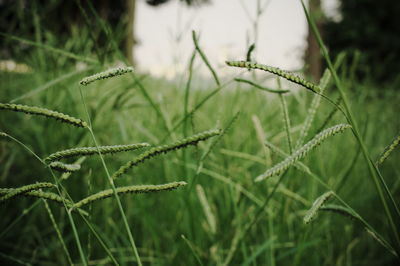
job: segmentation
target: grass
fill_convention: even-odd
[[[399,198],[399,154],[396,148],[378,165],[383,151],[398,140],[399,125],[395,109],[400,98],[397,92],[386,91],[376,98],[374,89],[367,82],[355,83],[346,65],[329,66],[332,81],[316,85],[277,68],[240,62],[230,64],[244,67],[244,71],[232,68],[230,76],[221,77],[206,56],[193,32],[194,50],[181,85],[150,77],[143,79],[136,73],[96,81],[82,89],[78,83],[86,76],[107,70],[109,65],[93,64],[86,73],[78,72],[71,66],[59,66],[52,71],[36,68],[34,73],[22,74],[0,72],[1,83],[0,102],[14,105],[1,105],[0,133],[0,180],[2,188],[15,188],[0,191],[8,200],[1,205],[0,236],[1,258],[4,262],[32,265],[98,265],[142,263],[148,265],[345,265],[389,265],[398,262],[396,202]],[[341,123],[350,123],[353,129],[315,143],[320,127],[328,128]],[[50,155],[63,163],[77,165],[81,168],[67,175],[51,171],[45,164]],[[307,88],[288,82],[264,85],[263,78],[272,74],[264,72],[255,75],[247,70],[253,66],[280,75]],[[75,60],[92,59],[92,55],[75,55],[61,49],[33,42],[36,48]],[[218,87],[198,89],[204,82],[195,70],[198,64],[205,64],[210,72],[210,82],[215,82]],[[71,127],[53,119],[37,118],[35,114],[50,115],[85,122],[85,129]],[[284,160],[291,162],[276,176],[271,176],[258,183],[253,182],[256,178]],[[341,109],[328,122],[326,118],[336,106],[332,101],[339,96],[344,99]],[[133,168],[115,180],[111,176],[125,164]],[[164,193],[123,194],[171,189],[189,183],[184,187]],[[133,143],[149,143],[137,150],[125,145]],[[218,127],[221,131],[206,131],[215,137],[195,134]],[[312,146],[306,154],[299,151],[305,142]],[[43,191],[23,186],[37,182]],[[328,203],[320,196],[328,191],[331,197]],[[16,113],[12,109],[27,111],[32,115]],[[11,36],[13,40],[27,42],[21,37]],[[323,98],[315,93],[323,86]],[[25,106],[39,106],[47,109],[30,109]],[[57,186],[57,190],[49,188],[48,181]],[[124,152],[102,157],[115,150]],[[47,201],[35,199],[45,194]],[[113,35],[107,27],[107,36]],[[361,151],[365,159],[357,155]]]

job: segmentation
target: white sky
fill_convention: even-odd
[[[254,29],[248,13],[254,18],[256,13],[258,0],[211,0],[211,3],[197,7],[188,7],[177,0],[172,0],[168,3],[158,7],[152,7],[146,4],[144,0],[138,0],[136,10],[136,37],[139,42],[135,50],[135,58],[137,62],[137,67],[158,76],[172,78],[177,73],[186,68],[189,58],[194,47],[191,36],[192,28],[200,35],[200,45],[212,64],[218,68],[224,66],[224,61],[228,59],[244,60],[249,43],[254,43]],[[280,67],[284,69],[297,69],[302,67],[302,57],[306,42],[307,29],[306,20],[299,0],[260,0],[261,6],[268,5],[259,20],[258,43],[255,56],[258,62]],[[330,9],[335,6],[336,0],[326,0],[322,3]]]

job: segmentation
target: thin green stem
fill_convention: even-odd
[[[303,0],[300,0],[309,23],[316,38],[321,50],[333,77],[339,92],[343,101],[344,108],[346,112],[348,121],[352,126],[352,131],[360,146],[364,157],[367,163],[368,167],[382,204],[390,225],[395,241],[397,254],[400,254],[400,238],[397,227],[387,201],[383,192],[383,190],[385,191],[398,216],[400,217],[400,211],[390,191],[387,186],[385,181],[376,166],[373,162],[369,154],[359,131],[357,123],[355,119],[348,100],[341,82],[333,66],[326,47],[323,42],[318,30],[313,19],[305,7]]]
[[[130,228],[124,211],[114,183],[114,180],[112,179],[105,162],[103,157],[100,151],[99,146],[93,131],[92,129],[92,125],[89,112],[87,107],[81,87],[79,87],[79,90],[81,98],[88,120],[88,129],[90,133],[94,143],[97,149],[104,169],[111,187],[121,215],[122,217],[125,228],[128,234],[129,242],[130,240],[131,247],[136,258],[138,265],[141,266],[142,264],[132,233]]]
[[[67,211],[68,217],[72,227],[77,246],[82,262],[84,266],[87,266],[86,256],[84,254],[79,237],[79,235],[76,229],[75,223],[73,219],[72,215],[70,212],[71,209],[68,209],[68,207],[63,196],[62,195],[60,187],[62,187],[59,181],[56,177],[51,169],[52,168],[47,167],[46,163],[32,150],[23,143],[17,139],[7,134],[7,136],[16,142],[21,145],[30,153],[44,165],[48,168],[53,178],[56,185],[56,189],[62,200],[62,202],[66,211]]]

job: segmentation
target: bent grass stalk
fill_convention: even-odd
[[[362,152],[367,163],[370,173],[384,209],[386,215],[388,219],[393,236],[395,240],[396,252],[399,256],[400,252],[400,237],[398,229],[395,224],[392,212],[395,212],[399,218],[400,216],[400,210],[379,170],[373,162],[371,157],[368,152],[365,144],[362,138],[348,100],[341,82],[334,68],[326,47],[321,37],[313,19],[308,12],[303,0],[300,0],[308,22],[316,38],[329,69],[333,77],[341,97],[346,113],[346,118],[352,126],[353,132],[356,139],[361,147]],[[391,210],[385,197],[384,191],[393,206],[394,211]]]
[[[6,103],[0,103],[0,110],[6,110],[25,113],[28,114],[43,116],[54,119],[59,120],[62,122],[70,124],[77,127],[87,127],[87,126],[86,122],[82,121],[81,119],[75,118],[65,114],[55,111],[39,107],[16,104]]]
[[[261,181],[267,178],[281,173],[297,162],[299,160],[303,158],[312,150],[323,142],[324,140],[341,132],[348,128],[351,128],[351,126],[347,124],[339,124],[335,126],[327,129],[323,131],[318,134],[311,140],[299,149],[293,152],[293,154],[288,157],[284,160],[268,170],[263,174],[257,177],[255,180],[257,182]]]
[[[81,147],[79,148],[73,148],[56,152],[52,154],[45,158],[45,162],[50,162],[57,161],[62,159],[69,158],[77,156],[88,156],[97,154],[98,152],[96,147]],[[146,147],[151,145],[147,143],[139,143],[137,144],[120,145],[102,146],[99,147],[100,153],[105,154],[110,154],[122,152],[135,150]]]
[[[254,43],[250,45],[246,54],[246,61],[250,62],[251,60],[252,62],[251,57],[252,53],[255,49],[255,43]]]
[[[265,65],[252,62],[240,61],[225,61],[228,66],[243,68],[252,69],[257,69],[272,73],[273,74],[277,75],[286,79],[292,82],[302,86],[309,90],[314,91],[312,92],[318,93],[320,92],[320,88],[316,85],[310,82],[305,80],[302,78],[287,71],[282,70],[278,68]]]
[[[195,31],[192,31],[192,38],[195,45],[195,47],[197,51],[206,65],[207,67],[210,71],[217,85],[217,86],[221,86],[221,85],[220,81],[216,72],[211,65],[208,60],[206,56],[199,46]]]
[[[200,142],[208,139],[214,136],[221,134],[221,130],[209,130],[178,141],[171,144],[155,147],[148,150],[141,154],[136,158],[128,162],[122,166],[112,175],[112,179],[118,178],[127,172],[131,168],[147,160],[160,154],[169,152],[173,150],[184,148],[190,145],[196,145]]]
[[[121,187],[117,187],[115,191],[119,194],[132,193],[147,193],[164,191],[173,190],[178,188],[187,184],[186,182],[181,181],[179,182],[174,182],[165,184],[157,185],[136,185]],[[113,196],[113,189],[108,189],[103,191],[93,194],[77,202],[73,206],[73,208],[80,208],[84,206],[92,203],[96,201],[105,199]]]
[[[246,79],[238,78],[233,79],[237,82],[248,84],[258,89],[272,93],[276,93],[281,94],[291,92],[288,90],[284,90],[280,89],[278,90],[267,88],[256,83],[252,81]]]

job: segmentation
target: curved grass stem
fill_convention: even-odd
[[[387,186],[385,181],[376,166],[373,162],[368,152],[365,144],[359,132],[358,125],[355,119],[347,97],[341,82],[334,68],[326,48],[313,19],[306,8],[303,0],[300,0],[309,24],[316,38],[326,62],[335,82],[343,102],[344,109],[347,116],[348,121],[352,126],[352,130],[355,137],[361,148],[364,157],[368,165],[368,168],[371,175],[389,223],[395,242],[395,249],[398,255],[400,252],[400,236],[392,212],[396,213],[398,217],[396,218],[400,218],[400,211],[390,191]],[[392,211],[389,207],[389,203],[385,196],[384,191],[392,204]]]

